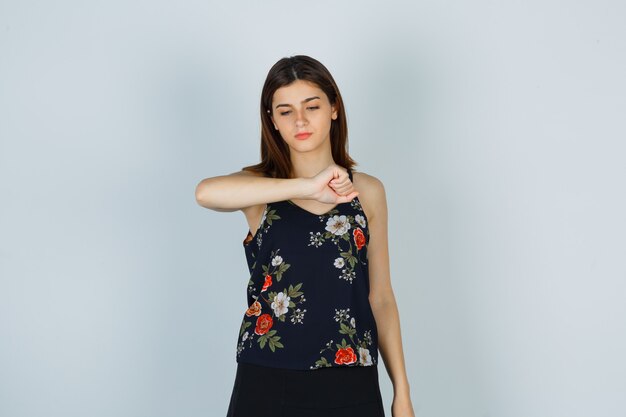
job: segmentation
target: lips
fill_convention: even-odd
[[[312,133],[308,132],[301,132],[295,135],[295,137],[299,139],[305,139],[309,137]]]

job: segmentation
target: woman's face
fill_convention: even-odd
[[[329,140],[331,122],[337,118],[337,109],[331,105],[325,93],[313,83],[301,80],[297,80],[292,83],[276,90],[273,96],[271,114],[272,122],[283,138],[291,148],[304,151],[313,149]],[[309,137],[301,137],[295,136],[303,132],[310,133]]]

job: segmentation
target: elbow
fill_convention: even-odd
[[[395,296],[390,286],[386,287],[386,288],[375,291],[370,291],[369,298],[370,305],[374,308],[378,309],[382,309],[396,304]]]
[[[210,179],[205,179],[200,181],[196,187],[195,192],[195,197],[197,204],[203,207],[208,208],[212,208],[212,204],[209,199],[210,193]]]
[[[221,193],[220,188],[217,188],[219,183],[214,181],[214,178],[207,178],[199,182],[195,190],[195,197],[197,204],[205,208],[221,212],[229,212],[234,210],[224,206],[224,200],[222,197],[223,193]]]

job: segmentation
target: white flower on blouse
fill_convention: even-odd
[[[370,345],[372,344],[371,330],[367,330],[364,334],[364,338],[367,344]]]
[[[341,257],[335,259],[334,264],[335,267],[340,269],[344,267],[345,263],[343,258]]]
[[[242,339],[242,341],[248,340],[247,339],[249,335],[250,334],[246,331],[243,336]]]
[[[355,324],[355,319],[353,316],[350,321],[351,326],[354,328],[356,327]]]
[[[283,262],[283,258],[280,256],[278,255],[274,257],[271,262],[273,266],[277,266],[281,264]]]
[[[274,300],[271,305],[272,310],[273,309],[276,316],[277,317],[287,313],[290,300],[289,296],[282,292],[279,292],[274,298]]]
[[[351,227],[346,215],[335,215],[328,219],[325,230],[326,230],[336,235],[342,235],[346,233]]]
[[[346,308],[348,309],[335,309],[335,314],[334,319],[339,322],[340,321],[347,320],[349,317],[350,319],[350,314],[348,313],[350,310],[350,308]]]
[[[372,365],[371,355],[370,354],[368,349],[361,347],[359,347],[359,360],[361,364],[362,365],[367,366]]]
[[[364,217],[360,214],[356,214],[354,218],[362,228],[365,228],[366,226],[366,221]]]

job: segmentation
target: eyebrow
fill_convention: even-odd
[[[316,96],[312,96],[314,97],[310,97],[302,101],[302,103],[305,103],[315,99],[320,99],[320,97]],[[291,105],[289,104],[279,104],[274,108],[285,107],[291,107]]]

